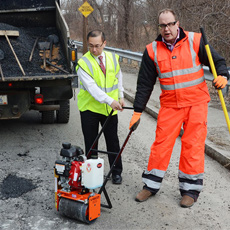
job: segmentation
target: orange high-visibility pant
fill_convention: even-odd
[[[201,191],[203,183],[204,163],[204,155],[205,141],[207,133],[207,121],[208,103],[182,108],[173,108],[161,107],[159,112],[155,140],[152,146],[147,169],[142,176],[146,188],[155,193],[159,190],[161,182],[168,167],[173,149],[176,139],[179,135],[182,124],[184,131],[183,135],[181,138],[181,153],[179,165],[179,171],[180,189],[182,194],[189,193],[189,191],[197,191],[198,194]]]

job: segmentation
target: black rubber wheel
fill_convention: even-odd
[[[68,100],[63,100],[65,101],[61,101],[59,102],[60,108],[61,109],[56,111],[57,119],[57,123],[67,123],[69,122],[70,110],[70,101]]]
[[[88,205],[81,202],[79,202],[64,198],[61,198],[59,202],[59,211],[61,215],[69,217],[69,218],[77,220],[88,224],[92,224],[96,219],[89,221],[88,216],[86,215],[88,207]]]
[[[45,124],[53,124],[55,120],[55,115],[54,111],[44,111],[40,112],[42,113],[42,123]]]

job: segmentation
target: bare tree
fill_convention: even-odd
[[[229,55],[230,47],[230,27],[229,29],[230,21],[230,0],[224,0],[220,1],[216,0],[211,0],[207,1],[203,0],[192,0],[188,1],[181,1],[181,12],[182,19],[181,23],[186,30],[190,30],[194,31],[199,32],[201,25],[205,30],[206,35],[209,42],[220,54],[226,58],[228,64],[230,64],[230,59]]]
[[[88,28],[91,30],[96,28],[101,29],[107,34],[107,41],[110,46],[114,46],[125,49],[130,49],[134,51],[143,51],[146,45],[154,40],[159,32],[158,29],[158,10],[165,8],[172,8],[176,10],[181,26],[186,30],[197,32],[199,32],[201,26],[204,27],[209,43],[223,56],[226,58],[228,65],[230,65],[230,58],[228,54],[230,53],[230,0],[146,0],[105,0],[101,1],[93,0],[88,0],[89,4],[95,9],[88,17]],[[81,40],[82,36],[82,14],[77,10],[84,1],[66,0],[63,6],[65,8],[66,12],[65,16],[70,27],[71,35],[75,39]]]

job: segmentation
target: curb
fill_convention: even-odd
[[[210,157],[215,160],[227,169],[230,170],[230,159],[225,156],[215,149],[210,146],[211,145],[205,144],[205,154],[209,156]],[[155,119],[157,119],[158,115],[158,111],[153,106],[153,109],[151,109],[148,107],[146,107],[144,111],[150,115]],[[134,97],[130,96],[127,92],[124,92],[124,96],[126,99],[132,103],[134,102]],[[181,129],[179,136],[181,137],[183,134],[183,129]]]

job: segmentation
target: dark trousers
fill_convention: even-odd
[[[86,155],[89,151],[92,145],[98,134],[99,130],[99,125],[100,123],[102,127],[105,122],[107,118],[107,116],[89,111],[90,110],[86,110],[88,111],[80,112],[81,120],[81,124],[84,138],[85,146],[85,153]],[[112,152],[119,153],[120,149],[119,141],[117,132],[118,124],[118,117],[117,115],[113,115],[110,119],[105,129],[104,130],[104,135],[108,152]],[[120,175],[122,171],[122,163],[121,156],[115,165],[115,166],[112,172],[113,175],[117,175],[116,174]],[[112,154],[108,154],[109,163],[111,167],[116,157],[116,155]],[[93,151],[92,152],[91,157],[97,155],[97,153]],[[94,148],[94,149],[98,149],[98,144],[96,144]]]

